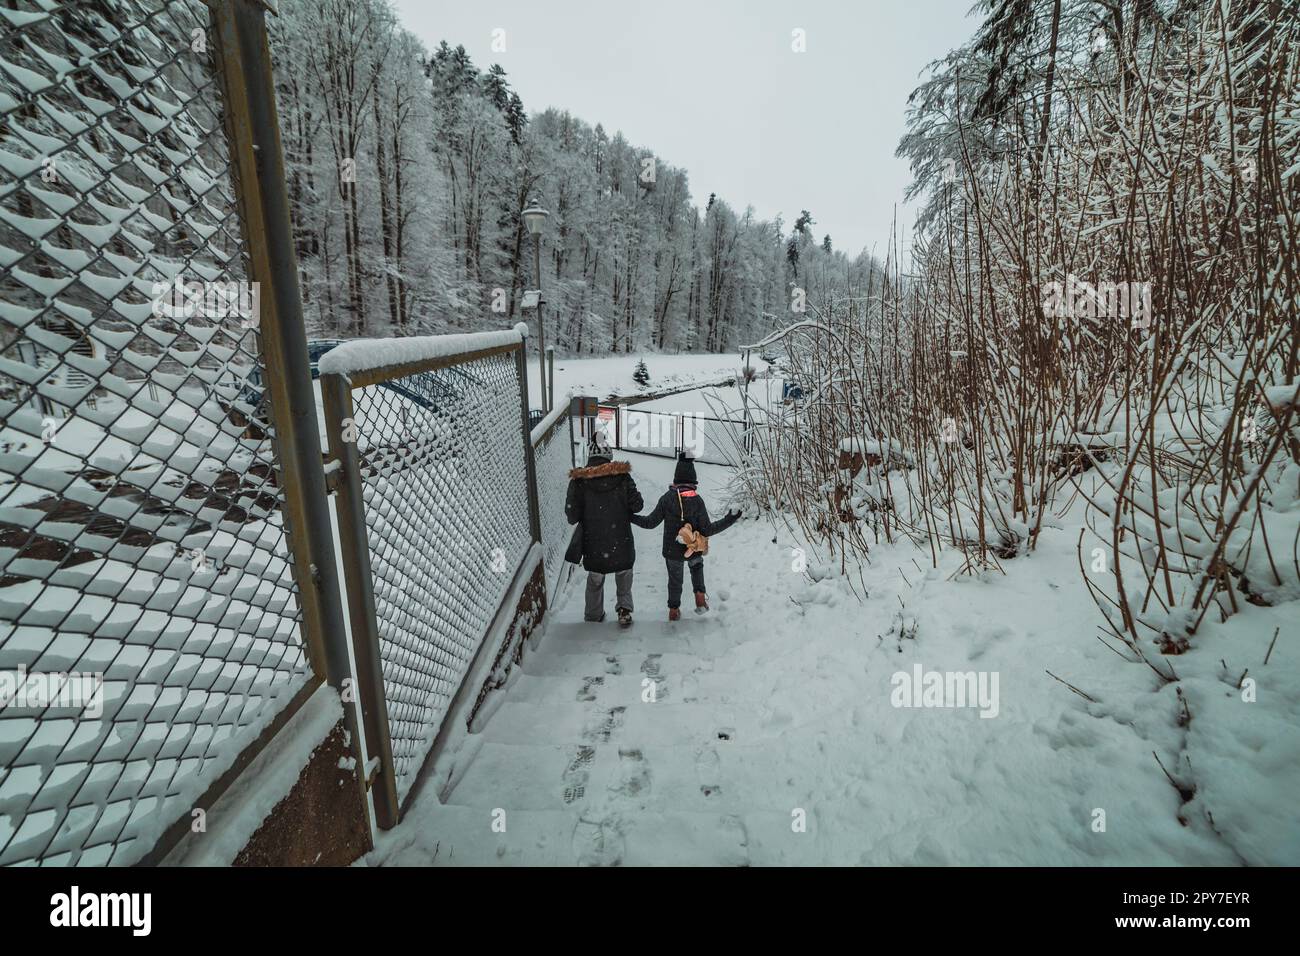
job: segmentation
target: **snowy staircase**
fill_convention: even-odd
[[[460,834],[439,862],[616,865],[736,865],[813,860],[816,840],[794,832],[789,788],[773,780],[773,743],[745,745],[735,726],[754,713],[753,705],[730,700],[739,687],[734,674],[714,674],[713,661],[736,642],[717,612],[696,616],[688,610],[679,623],[667,622],[663,581],[649,571],[636,582],[637,614],[631,629],[622,630],[611,619],[597,625],[582,621],[582,581],[577,581],[549,623],[539,647],[525,655],[522,674],[508,688],[505,699],[467,745],[441,797],[439,832]],[[483,823],[498,809],[505,810],[507,840],[488,836]]]

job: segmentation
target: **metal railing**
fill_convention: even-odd
[[[120,0],[109,8],[96,4],[23,3],[0,11],[0,588],[0,863],[120,864],[152,859],[189,825],[323,679],[337,684],[345,670],[346,646],[321,637],[342,627],[327,520],[317,431],[293,428],[293,412],[312,401],[286,215],[274,202],[283,183],[261,7],[250,1]]]
[[[519,331],[401,341],[413,359],[383,366],[370,365],[371,342],[348,343],[322,357],[320,371],[330,455],[340,465],[337,478],[339,530],[367,745],[378,775],[372,788],[377,822],[385,828],[395,825],[444,722],[532,545],[541,538],[528,416],[523,336]]]

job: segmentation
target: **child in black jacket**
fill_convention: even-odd
[[[689,523],[695,531],[707,537],[718,534],[730,527],[742,514],[738,511],[730,511],[721,521],[711,522],[704,502],[697,492],[697,480],[693,461],[681,453],[676,464],[673,483],[648,515],[630,515],[631,521],[641,527],[651,529],[663,523],[664,527],[662,552],[666,562],[669,582],[668,596],[669,620],[674,621],[680,619],[680,604],[683,585],[683,560],[690,569],[697,614],[705,613],[709,609],[704,582],[703,554],[697,553],[687,557],[687,547],[677,538],[682,526]]]

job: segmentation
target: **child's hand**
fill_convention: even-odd
[[[742,511],[738,508],[730,508],[727,513],[727,517],[734,517],[738,519],[742,516]]]

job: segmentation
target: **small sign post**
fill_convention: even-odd
[[[584,438],[589,434],[591,420],[595,418],[599,412],[599,400],[593,396],[573,396],[570,402],[569,419],[571,458],[575,467],[577,462],[576,453],[576,444],[574,440],[573,423],[575,418],[581,421],[582,434]]]

